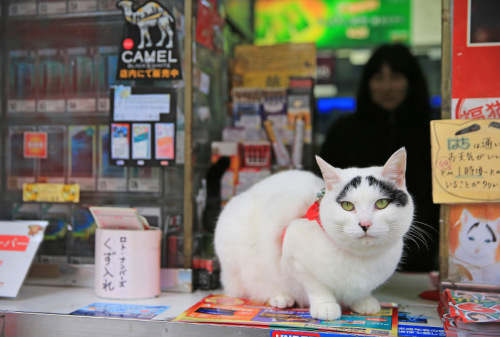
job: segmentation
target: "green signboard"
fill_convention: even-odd
[[[411,0],[255,0],[255,45],[266,45],[282,43],[292,43],[315,42],[318,49],[369,47],[388,42],[395,42],[410,43],[410,14]]]

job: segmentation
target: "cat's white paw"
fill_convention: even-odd
[[[287,294],[279,294],[274,296],[269,299],[269,304],[274,307],[281,308],[288,308],[293,306],[295,302],[294,298]]]
[[[341,317],[341,308],[339,304],[334,302],[323,302],[321,303],[312,303],[310,307],[310,313],[311,317],[322,320],[335,320]]]
[[[378,313],[381,309],[380,305],[377,299],[371,296],[368,296],[353,303],[352,308],[352,310],[358,313],[363,314],[371,314]]]

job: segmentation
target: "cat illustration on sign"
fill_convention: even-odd
[[[174,32],[171,26],[175,21],[168,11],[159,4],[155,2],[148,2],[137,9],[133,11],[133,1],[127,0],[122,0],[117,3],[117,7],[122,9],[125,20],[138,27],[140,32],[140,44],[136,47],[139,49],[143,49],[146,47],[153,47],[153,42],[150,33],[150,28],[156,27],[159,29],[161,36],[160,40],[156,43],[156,47],[162,47],[168,35],[168,42],[165,46],[165,48],[172,48],[173,44]]]
[[[470,205],[463,209],[459,218],[450,228],[450,253],[449,268],[450,276],[458,281],[468,281],[499,284],[500,280],[500,253],[499,249],[500,233],[500,215],[491,211],[487,215],[483,208],[500,208],[496,205]]]

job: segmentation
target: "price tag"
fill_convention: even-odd
[[[8,113],[34,113],[35,111],[36,104],[35,100],[8,100]]]
[[[97,0],[78,0],[76,1],[69,1],[68,4],[68,10],[70,13],[83,12],[88,12],[97,11]]]
[[[38,4],[38,11],[39,15],[61,14],[62,14],[66,13],[67,9],[65,1],[53,1],[49,2],[42,2]]]
[[[98,111],[103,112],[109,112],[110,110],[110,99],[108,98],[100,98],[98,101]]]
[[[10,4],[9,7],[9,16],[19,16],[36,15],[37,9],[36,2],[31,2],[14,4]]]
[[[65,111],[65,100],[63,99],[59,99],[57,100],[39,100],[37,103],[37,111],[43,113],[64,113]]]
[[[92,98],[84,99],[68,99],[67,109],[69,113],[74,112],[95,112],[96,108],[96,99]]]

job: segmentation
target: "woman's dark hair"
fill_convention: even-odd
[[[406,46],[401,44],[383,44],[375,50],[366,65],[364,66],[360,81],[357,100],[357,112],[365,118],[376,117],[371,114],[381,109],[372,101],[369,86],[369,82],[372,77],[379,72],[384,64],[388,65],[392,71],[404,75],[408,81],[408,93],[405,100],[400,106],[396,108],[395,117],[401,122],[411,123],[424,121],[427,122],[430,118],[430,102],[428,89],[426,79],[417,60]]]

